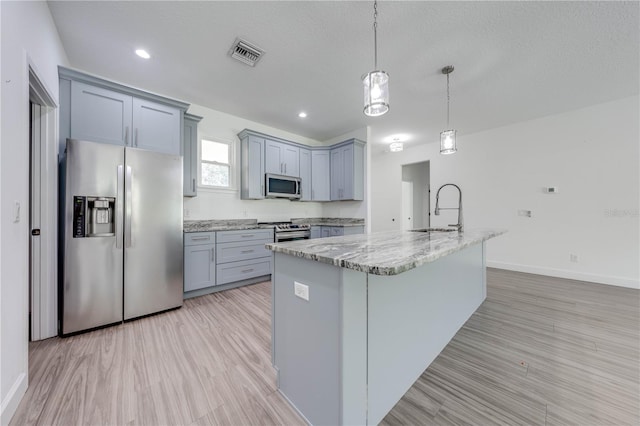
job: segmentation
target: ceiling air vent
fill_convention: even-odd
[[[264,53],[262,49],[244,40],[237,38],[231,48],[229,52],[230,56],[235,59],[253,67],[259,60]]]

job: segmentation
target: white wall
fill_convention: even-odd
[[[261,221],[269,221],[288,220],[293,217],[318,217],[322,215],[322,203],[312,202],[297,202],[281,199],[257,200],[240,200],[240,170],[239,166],[240,156],[240,145],[237,134],[246,128],[285,139],[313,146],[322,145],[318,141],[290,133],[252,121],[197,105],[191,105],[188,112],[203,117],[198,126],[198,141],[202,138],[210,138],[214,140],[233,141],[235,148],[235,157],[237,166],[234,173],[235,191],[216,190],[199,187],[197,198],[184,197],[185,220],[204,219],[235,219],[244,218],[257,219]]]
[[[488,242],[488,266],[630,287],[640,288],[639,167],[639,98],[635,96],[569,112],[459,137],[457,154],[447,156],[439,155],[437,142],[409,149],[397,154],[374,152],[371,177],[374,195],[372,201],[372,230],[400,229],[401,165],[430,159],[431,173],[431,207],[435,207],[436,190],[444,183],[457,183],[463,190],[464,218],[466,228],[489,227],[507,228],[509,233]],[[456,211],[448,211],[439,216],[431,216],[432,226],[456,223]],[[456,193],[448,188],[442,191],[441,206],[455,204]],[[545,194],[542,187],[558,186],[559,194]],[[517,216],[518,209],[532,210],[532,218]],[[570,262],[570,253],[578,255],[578,263]]]
[[[28,68],[30,63],[56,102],[58,98],[58,64],[67,65],[68,61],[46,3],[42,2],[1,1],[1,70],[0,83],[2,87],[0,166],[0,191],[1,195],[0,226],[2,234],[0,268],[0,374],[1,424],[7,424],[26,389],[28,376],[28,326],[29,186],[29,82]],[[21,205],[20,222],[14,222],[14,204],[16,200]]]

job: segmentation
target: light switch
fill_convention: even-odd
[[[18,201],[14,201],[14,223],[16,223],[20,222],[21,208],[20,202]]]

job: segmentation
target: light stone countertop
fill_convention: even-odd
[[[273,225],[259,225],[256,219],[240,219],[236,220],[192,220],[184,221],[183,228],[183,232],[187,233],[198,232],[223,231],[253,229],[264,229],[273,228]]]
[[[304,224],[308,224],[314,226],[339,226],[343,227],[360,226],[365,226],[364,219],[360,218],[291,218],[292,223]]]
[[[465,248],[505,233],[505,229],[470,229],[463,232],[429,232],[393,231],[305,240],[299,240],[290,242],[265,244],[267,248],[273,251],[354,270],[377,275],[397,275]]]

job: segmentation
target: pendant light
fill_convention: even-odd
[[[377,63],[377,0],[374,0],[374,22],[373,26],[374,34],[374,70],[366,74],[362,79],[364,87],[364,114],[373,117],[384,115],[389,109],[389,92],[388,87],[389,75],[384,71],[378,70]]]
[[[454,71],[454,67],[451,65],[442,68],[442,73],[446,75],[447,79],[447,127],[449,130],[442,131],[440,135],[440,154],[451,154],[457,152],[456,141],[456,130],[450,129],[450,102],[449,79],[449,75]]]

